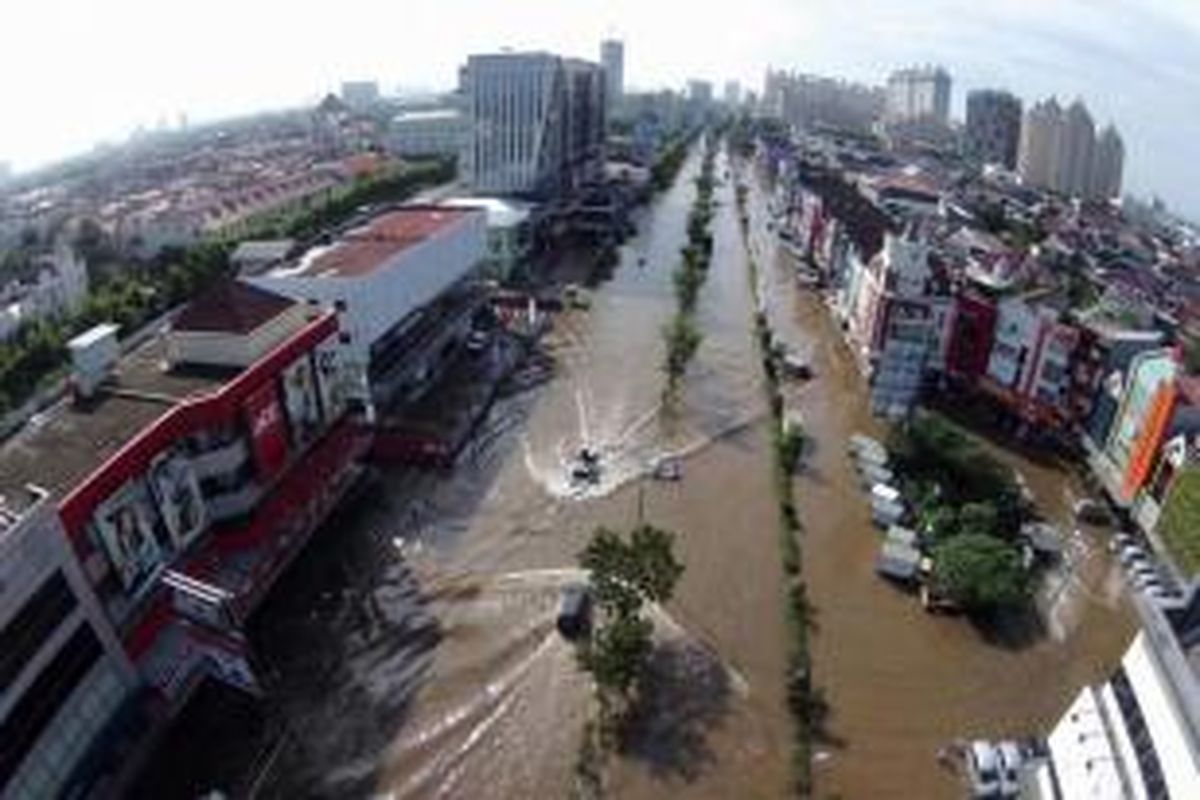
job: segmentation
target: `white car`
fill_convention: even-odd
[[[969,743],[965,753],[967,771],[972,798],[995,798],[999,792],[1001,787],[1001,754],[997,747],[985,740],[975,740]]]
[[[1000,796],[1006,798],[1017,798],[1020,792],[1020,768],[1025,760],[1018,744],[1010,739],[998,743],[996,748],[1000,756]]]

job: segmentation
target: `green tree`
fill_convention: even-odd
[[[1013,545],[991,536],[969,533],[950,538],[937,545],[933,552],[935,585],[938,590],[951,598],[968,610],[984,611],[1017,607],[1025,603],[1029,592],[1028,576],[1021,563],[1020,553]]]
[[[579,655],[581,667],[592,674],[603,696],[617,695],[627,700],[650,652],[652,625],[640,615],[647,602],[664,603],[670,599],[684,568],[673,553],[673,533],[644,523],[633,530],[627,539],[609,528],[599,527],[578,558],[580,566],[589,572],[593,595],[600,614],[599,622],[589,641],[582,646]]]
[[[992,536],[998,533],[999,515],[996,506],[989,502],[972,502],[963,505],[959,510],[957,516],[957,527],[960,535],[969,535],[974,534]]]
[[[686,370],[687,365],[699,347],[702,337],[691,318],[685,314],[677,314],[664,329],[663,334],[666,345],[666,359],[664,368],[668,375],[668,384],[672,388]]]

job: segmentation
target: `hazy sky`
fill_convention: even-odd
[[[210,0],[184,3],[159,0],[10,0],[0,14],[5,35],[0,51],[0,98],[7,110],[0,125],[0,159],[22,169],[74,152],[185,111],[194,120],[296,104],[335,88],[344,78],[377,78],[383,87],[449,87],[466,53],[503,47],[539,48],[596,58],[599,38],[613,33],[626,41],[626,83],[636,87],[681,86],[688,77],[735,78],[757,90],[768,64],[882,83],[889,69],[920,62],[940,62],[954,75],[954,113],[961,115],[965,91],[982,86],[1006,87],[1027,101],[1054,93],[1068,100],[1081,95],[1099,122],[1115,121],[1126,141],[1126,186],[1139,193],[1156,192],[1195,218],[1200,218],[1200,3],[1195,0],[873,0],[739,0],[721,3],[671,0],[338,0]]]

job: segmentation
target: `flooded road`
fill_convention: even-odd
[[[814,682],[830,711],[822,727],[814,773],[818,797],[871,798],[962,798],[962,785],[934,761],[937,750],[957,737],[1043,734],[1084,684],[1107,676],[1133,635],[1132,615],[1120,599],[1119,578],[1093,533],[1069,536],[1066,573],[1047,583],[1038,599],[1047,620],[1046,628],[1009,641],[989,641],[965,619],[926,615],[915,598],[896,590],[873,574],[879,538],[845,449],[846,437],[857,430],[881,436],[886,432],[868,415],[864,385],[830,315],[814,292],[796,289],[791,256],[776,249],[765,229],[766,201],[760,181],[750,179],[751,232],[772,326],[789,344],[810,349],[816,379],[792,391],[815,443],[810,470],[796,480],[808,597],[815,609],[813,637]],[[1067,492],[1079,489],[1061,466],[1034,462],[989,444],[993,453],[1022,472],[1043,513],[1069,531]]]
[[[657,642],[645,715],[635,724],[629,751],[609,763],[608,794],[614,797],[776,798],[785,794],[790,733],[782,696],[784,658],[780,579],[764,400],[750,334],[751,298],[730,185],[718,187],[714,260],[697,307],[697,321],[704,338],[672,412],[661,407],[663,350],[660,330],[676,310],[672,283],[699,166],[699,151],[692,152],[675,186],[644,209],[612,279],[592,292],[590,311],[561,316],[547,344],[558,368],[550,383],[500,402],[451,475],[394,471],[334,519],[287,576],[256,621],[255,637],[289,734],[260,791],[263,797],[552,798],[569,796],[589,691],[569,647],[553,629],[558,589],[578,576],[574,557],[598,524],[627,528],[639,518],[674,531],[686,571],[668,608],[654,611]],[[604,468],[599,484],[580,488],[568,481],[568,464],[582,445],[599,451]],[[642,477],[654,458],[668,454],[683,456],[683,481],[662,484]]]
[[[718,185],[714,258],[695,313],[704,337],[673,411],[662,408],[662,327],[676,310],[671,273],[678,262],[700,157],[693,151],[674,186],[643,210],[612,279],[591,292],[591,310],[561,315],[547,343],[557,371],[547,384],[500,401],[451,474],[392,470],[332,519],[278,587],[255,621],[254,636],[287,737],[261,783],[262,797],[569,798],[590,688],[553,624],[559,587],[580,578],[574,559],[597,524],[628,528],[640,518],[674,531],[686,571],[668,608],[654,610],[657,639],[645,714],[635,725],[629,750],[608,762],[607,795],[622,798],[777,798],[787,795],[792,731],[782,695],[786,655],[776,513],[761,370],[751,337],[752,298],[731,185]],[[752,232],[772,323],[786,340],[811,348],[816,379],[795,391],[815,443],[811,470],[797,479],[806,577],[815,611],[812,641],[816,685],[829,705],[814,771],[821,798],[957,797],[957,783],[933,760],[937,749],[958,736],[1039,732],[1059,714],[1078,687],[1108,671],[1130,636],[1131,620],[1118,600],[1116,575],[1090,535],[1071,540],[1071,571],[1046,591],[1048,631],[1027,641],[987,642],[965,620],[928,617],[912,599],[878,580],[872,570],[878,541],[844,450],[852,431],[881,432],[867,414],[862,383],[818,298],[797,292],[786,255],[776,253],[763,226],[764,197],[751,192]],[[1000,453],[1021,470],[1046,511],[1062,516],[1068,479],[1060,469]],[[604,468],[599,484],[580,488],[568,480],[568,464],[582,445],[599,451]],[[683,481],[663,483],[644,478],[649,463],[665,453],[683,456]]]

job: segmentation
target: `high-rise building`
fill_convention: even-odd
[[[741,101],[741,88],[739,82],[735,80],[730,80],[725,83],[723,91],[723,100],[726,105],[732,107],[737,107]]]
[[[1085,197],[1091,195],[1095,137],[1095,128],[1090,114],[1082,102],[1076,99],[1068,108],[1065,114],[1058,168],[1058,190],[1069,195]]]
[[[609,39],[601,42],[601,64],[605,72],[608,102],[612,104],[619,103],[623,96],[624,84],[624,46],[621,40]]]
[[[557,196],[591,179],[602,166],[606,108],[604,70],[597,64],[542,52],[472,55],[464,75],[468,133],[460,163],[463,178],[477,194]]]
[[[1009,169],[1015,169],[1021,131],[1022,109],[1021,101],[1008,92],[996,90],[977,90],[968,94],[966,107],[965,150],[968,157],[984,163],[999,164]]]
[[[768,74],[778,98],[773,113],[790,124],[803,128],[811,128],[825,126],[854,131],[868,131],[884,110],[884,92],[881,88],[808,74],[789,74],[779,72]]]
[[[1124,153],[1123,142],[1113,125],[1108,125],[1103,130],[1097,140],[1095,149],[1092,186],[1093,196],[1101,198],[1110,198],[1119,196],[1121,191]]]
[[[1018,171],[1025,183],[1036,187],[1055,188],[1058,173],[1057,166],[1061,144],[1063,125],[1062,111],[1055,98],[1037,103],[1026,112],[1022,126],[1018,157]]]
[[[378,84],[374,81],[367,81],[346,81],[341,84],[341,99],[349,108],[355,111],[364,111],[379,101]]]
[[[895,71],[888,77],[886,104],[886,120],[893,123],[918,122],[935,122],[943,125],[948,124],[951,86],[951,77],[942,67],[912,67]]]
[[[694,103],[701,105],[706,106],[712,103],[714,94],[713,85],[710,81],[694,79],[688,81],[688,98]]]
[[[1029,185],[1087,199],[1105,199],[1119,194],[1123,161],[1123,145],[1115,129],[1109,126],[1097,141],[1092,118],[1085,105],[1077,100],[1065,110],[1053,98],[1030,107],[1023,120],[1018,158],[1018,170],[1024,182]]]

